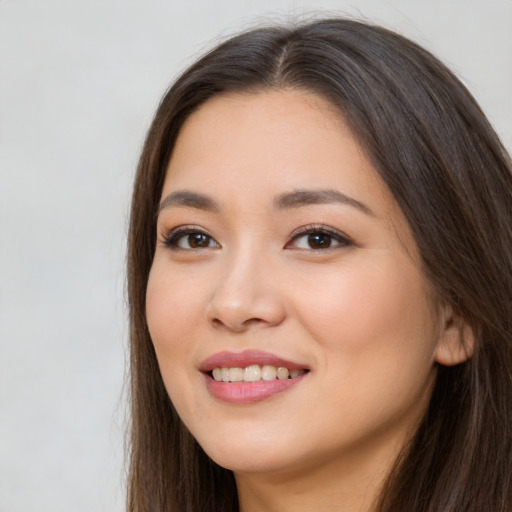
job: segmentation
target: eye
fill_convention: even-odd
[[[219,248],[220,246],[210,235],[197,227],[187,226],[182,226],[172,230],[169,234],[164,237],[163,242],[165,245],[175,250],[197,250],[211,248]]]
[[[293,233],[291,242],[287,246],[287,248],[295,248],[303,250],[311,250],[320,251],[340,247],[345,247],[353,244],[352,243],[349,238],[336,230],[322,226],[305,226]]]

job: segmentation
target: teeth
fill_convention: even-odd
[[[285,367],[276,367],[272,365],[265,365],[262,367],[258,365],[251,365],[245,368],[235,367],[231,368],[223,367],[217,367],[213,369],[212,374],[214,380],[225,382],[243,382],[271,381],[276,379],[284,380],[296,378],[305,373],[305,370],[289,370]]]
[[[268,381],[275,380],[277,376],[277,370],[275,366],[269,365],[265,365],[264,367],[263,365],[261,372],[261,376],[262,380]]]
[[[240,368],[230,368],[229,371],[229,380],[232,382],[239,382],[244,380],[244,369]]]
[[[285,380],[289,378],[289,372],[287,368],[283,367],[279,367],[278,369],[277,367],[277,378],[280,380]]]
[[[259,365],[252,365],[247,367],[246,366],[244,373],[244,381],[249,382],[255,382],[261,380],[261,369]]]

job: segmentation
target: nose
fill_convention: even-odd
[[[277,271],[267,262],[257,258],[244,255],[236,259],[226,262],[225,268],[220,271],[216,280],[213,292],[207,307],[207,317],[209,322],[213,327],[239,333],[255,327],[269,327],[279,325],[286,318],[286,311],[284,298],[281,292],[281,282]]]

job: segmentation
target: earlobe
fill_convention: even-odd
[[[459,316],[454,313],[453,308],[449,305],[445,305],[443,309],[441,331],[435,353],[435,361],[444,366],[453,366],[464,362],[472,357],[475,347],[475,338],[473,330],[470,325]]]

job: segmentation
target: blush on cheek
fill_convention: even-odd
[[[197,315],[198,302],[197,297],[193,283],[185,284],[169,277],[170,272],[160,268],[156,260],[149,277],[146,295],[146,313],[149,324],[158,324],[162,323],[168,334],[175,333],[177,329],[184,326],[186,318],[192,314]]]
[[[302,302],[302,307],[310,311],[304,318],[309,320],[311,330],[319,340],[337,345],[338,349],[355,350],[384,348],[388,344],[396,347],[398,339],[405,343],[409,340],[425,336],[423,329],[427,329],[432,323],[431,309],[422,279],[410,260],[404,258],[399,268],[389,268],[385,264],[379,272],[363,267],[351,272],[342,272],[323,283],[318,283],[319,287],[308,299]],[[316,297],[313,302],[311,296]]]

